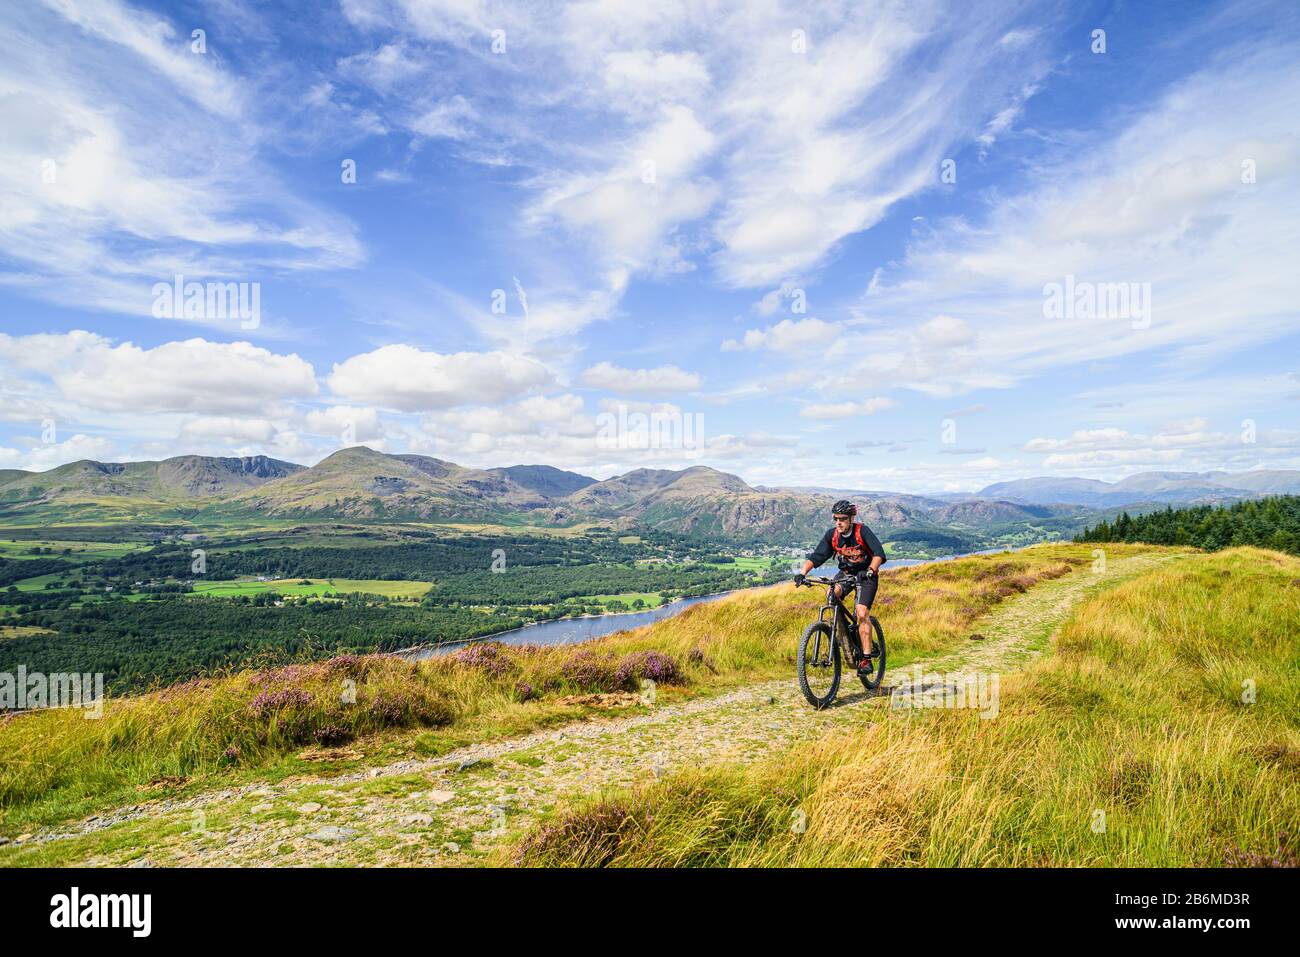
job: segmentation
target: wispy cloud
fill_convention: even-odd
[[[169,21],[110,0],[89,3],[49,2],[47,8],[6,6],[0,14],[5,55],[0,61],[0,123],[7,132],[0,146],[0,197],[6,212],[0,223],[0,251],[9,262],[0,283],[70,306],[148,315],[153,283],[183,272],[204,279],[235,277],[251,280],[280,271],[345,266],[358,262],[362,252],[353,227],[343,217],[300,200],[256,159],[258,127],[246,110],[249,95],[242,82],[224,69],[215,51],[194,52],[190,38]]]

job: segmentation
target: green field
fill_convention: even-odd
[[[142,543],[117,543],[51,540],[0,540],[0,558],[15,559],[59,558],[69,561],[96,561],[120,557],[134,551],[149,547]],[[52,550],[54,554],[34,552],[37,548]],[[65,549],[72,553],[63,555]]]
[[[630,608],[634,600],[641,599],[644,603],[644,609],[637,610],[648,610],[657,607],[663,603],[661,596],[654,592],[633,592],[635,593],[613,594],[589,596],[583,599],[584,603],[596,603],[606,607],[612,602],[621,602]]]
[[[741,556],[736,556],[733,562],[704,562],[700,563],[713,567],[746,571],[753,573],[765,572],[771,566],[773,559],[769,557]]]
[[[413,599],[421,597],[432,586],[427,582],[339,579],[288,579],[261,581],[251,580],[207,582],[195,582],[194,594],[216,597],[250,596],[270,592],[287,596],[323,597],[355,593],[373,594],[388,598]]]
[[[19,591],[36,591],[44,589],[47,584],[65,578],[64,574],[52,573],[16,582],[16,586]]]

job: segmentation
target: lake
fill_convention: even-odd
[[[516,629],[465,641],[458,641],[400,651],[395,653],[409,660],[421,660],[454,650],[472,642],[485,641],[499,641],[508,645],[549,645],[568,644],[586,641],[616,632],[635,628],[671,617],[694,605],[716,600],[731,592],[723,592],[710,595],[683,599],[645,611],[602,615],[533,623]],[[930,560],[902,559],[891,559],[888,564],[890,569],[951,560],[967,555],[954,555]],[[1007,549],[989,549],[966,554],[992,554]]]

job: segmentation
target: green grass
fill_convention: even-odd
[[[54,573],[21,580],[14,584],[20,592],[37,591],[44,590],[47,584],[53,582],[63,580],[68,577],[68,573]]]
[[[618,594],[585,596],[580,600],[584,604],[598,604],[606,606],[615,601],[621,602],[631,610],[650,610],[664,603],[658,592],[632,592]],[[641,609],[631,609],[631,605],[637,599],[641,599],[645,606]]]
[[[142,543],[119,543],[53,540],[34,540],[0,541],[0,557],[12,559],[58,558],[70,561],[98,561],[117,558],[148,547]],[[34,550],[38,547],[44,549],[54,549],[54,554],[36,554]],[[65,549],[71,550],[71,554],[63,555]]]
[[[345,594],[356,592],[378,595],[390,598],[417,599],[430,590],[431,584],[427,582],[390,580],[366,580],[332,579],[330,581],[335,587],[337,592]]]
[[[755,573],[766,572],[771,566],[772,559],[764,557],[744,556],[736,556],[732,563],[717,562],[701,562],[709,567],[740,570]]]
[[[371,594],[391,598],[419,598],[432,586],[427,582],[375,580],[327,579],[293,579],[260,581],[250,580],[220,581],[195,581],[193,594],[211,597],[251,596],[271,592],[281,595],[296,597],[321,597],[357,593]]]
[[[403,753],[441,754],[455,747],[553,726],[594,713],[590,706],[565,700],[570,696],[617,689],[621,662],[634,691],[643,654],[655,651],[675,661],[680,681],[660,684],[659,700],[670,701],[793,673],[796,639],[823,599],[816,589],[795,589],[786,584],[740,592],[714,602],[696,605],[660,622],[576,646],[497,648],[499,652],[444,656],[417,663],[377,656],[212,676],[153,693],[109,701],[101,720],[85,720],[78,711],[53,710],[0,722],[0,834],[8,836],[138,800],[137,788],[176,777],[188,789],[299,773],[307,766],[295,756],[324,733],[348,741],[365,762],[381,763]],[[900,570],[886,575],[877,611],[889,635],[891,661],[898,666],[963,645],[972,622],[1005,598],[1029,589],[1037,581],[1088,568],[1090,547],[1054,546]],[[258,707],[260,695],[281,694],[282,705]],[[343,700],[344,681],[355,681],[355,704]],[[1154,549],[1110,547],[1114,555]]]
[[[541,865],[692,866],[1210,866],[1300,861],[1300,586],[1300,558],[1245,548],[1190,558],[1140,576],[1080,605],[1057,637],[1055,652],[1020,673],[1002,676],[999,715],[986,721],[971,709],[879,710],[859,731],[834,735],[758,765],[700,768],[571,808],[522,838],[510,855],[517,862]]]
[[[244,580],[220,581],[195,581],[193,594],[201,596],[223,598],[254,595],[273,592],[282,595],[298,597],[303,596],[319,596],[336,594],[336,589],[330,584],[324,581],[306,579],[307,585],[300,584],[304,579],[258,581]]]

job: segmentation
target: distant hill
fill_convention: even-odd
[[[973,526],[984,526],[993,524],[1041,519],[1057,518],[1061,515],[1088,511],[1085,507],[1076,505],[1030,505],[1001,500],[981,499],[971,499],[943,505],[931,514],[932,520],[947,524],[959,524]]]
[[[992,484],[980,490],[976,496],[1034,505],[1069,504],[1098,508],[1110,508],[1147,503],[1166,504],[1209,504],[1247,499],[1265,494],[1300,494],[1300,470],[1261,470],[1242,473],[1214,472],[1149,472],[1136,474],[1114,483],[1078,478],[1037,477]]]
[[[816,538],[829,526],[829,510],[835,499],[849,497],[858,504],[860,517],[888,540],[933,552],[1023,543],[1074,533],[1125,508],[1141,512],[1161,505],[1239,500],[1300,486],[1300,472],[1212,473],[1142,473],[1116,483],[1077,478],[1035,478],[991,485],[976,495],[931,496],[828,488],[755,488],[736,475],[702,465],[679,470],[639,469],[603,480],[541,464],[477,469],[424,455],[388,454],[358,445],[338,451],[309,468],[260,456],[236,458],[182,456],[157,462],[104,463],[85,460],[40,473],[0,471],[0,518],[27,524],[77,521],[193,521],[272,517],[309,521],[431,521],[562,526],[591,521],[739,542],[804,543]]]
[[[980,498],[993,498],[1025,504],[1044,505],[1060,503],[1100,506],[1110,485],[1098,480],[1075,478],[1038,477],[997,483],[987,486],[975,494]]]
[[[0,475],[0,505],[19,505],[77,504],[117,498],[162,503],[172,503],[228,496],[304,470],[302,466],[262,456],[238,457],[212,457],[189,455],[158,461],[111,463],[81,460],[41,473],[16,472]]]
[[[223,507],[274,516],[322,514],[353,519],[413,519],[482,520],[499,519],[522,511],[551,508],[555,498],[515,479],[509,469],[480,470],[422,455],[390,455],[359,446],[338,451],[314,466],[270,484],[241,493],[223,503]],[[557,477],[526,471],[520,477],[532,485],[560,482]]]
[[[518,485],[549,497],[558,497],[567,495],[596,483],[597,479],[545,465],[521,465],[511,467],[490,469],[489,472],[503,475]]]
[[[570,497],[569,503],[573,509],[611,512],[628,508],[643,500],[647,496],[662,492],[677,484],[679,492],[752,493],[753,489],[737,477],[707,467],[699,466],[681,470],[638,469],[588,486]]]

